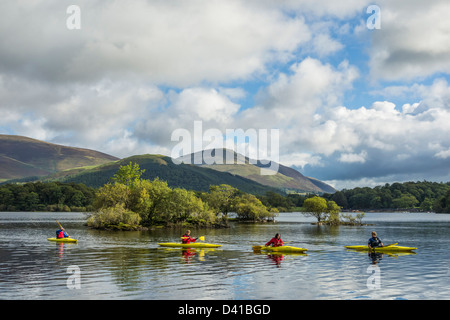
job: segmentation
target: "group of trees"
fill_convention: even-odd
[[[450,190],[448,190],[445,195],[434,202],[434,206],[433,208],[435,212],[440,213],[450,213]]]
[[[411,182],[387,184],[383,186],[379,186],[372,188],[367,187],[350,189],[350,190],[345,189],[332,194],[325,194],[324,197],[335,202],[344,209],[375,210],[390,210],[394,209],[399,210],[408,210],[415,209],[421,211],[450,212],[448,211],[442,211],[442,205],[439,204],[450,189],[450,183],[424,182]]]
[[[236,219],[258,221],[273,218],[276,213],[274,210],[270,211],[253,195],[242,192],[228,185],[211,186],[209,192],[196,192],[180,188],[170,188],[166,182],[156,178],[152,180],[140,179],[143,172],[136,163],[127,165],[121,166],[111,182],[98,189],[93,205],[94,211],[88,220],[88,225],[95,228],[134,228],[138,226],[168,225],[172,224],[179,225],[183,224],[209,226],[222,226],[227,224],[228,212],[236,212]]]
[[[224,184],[219,185],[214,185],[209,187],[209,192],[202,192],[198,193],[201,199],[210,206],[216,215],[223,215],[228,218],[228,213],[233,212],[235,213],[235,219],[243,221],[254,221],[273,220],[279,211],[274,208],[269,209],[255,196],[251,194],[243,192],[231,186]]]
[[[292,194],[284,195],[272,191],[268,191],[263,195],[259,195],[257,196],[264,205],[270,208],[276,208],[280,212],[289,212],[300,211],[303,204],[305,200],[316,195],[313,194],[304,195],[296,194]]]
[[[341,213],[341,207],[337,205],[334,201],[330,200],[326,200],[325,198],[317,196],[305,199],[303,206],[301,210],[304,214],[312,216],[316,218],[318,224],[337,225],[345,224],[350,225],[362,225],[362,218],[366,215],[361,211],[354,216],[350,214]]]
[[[33,183],[0,185],[0,211],[88,211],[92,209],[92,205],[95,195],[95,189],[79,184],[54,182],[48,183],[37,182]]]

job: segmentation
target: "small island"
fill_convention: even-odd
[[[317,222],[313,224],[322,225],[368,225],[362,223],[362,219],[364,218],[365,214],[364,212],[359,212],[354,216],[350,214],[346,213],[341,213],[341,207],[337,205],[334,201],[330,200],[327,201],[326,199],[321,197],[315,196],[316,197],[309,198],[305,200],[302,210],[304,214],[313,216],[313,217],[317,218]]]
[[[228,227],[228,214],[233,211],[236,215],[235,220],[259,222],[264,221],[273,221],[278,211],[274,209],[267,209],[255,195],[242,192],[237,189],[225,184],[210,187],[208,192],[197,192],[180,188],[170,188],[166,182],[157,178],[153,180],[140,179],[143,172],[137,163],[131,163],[125,166],[121,166],[118,171],[112,178],[111,182],[106,184],[97,191],[93,205],[94,209],[87,221],[89,227],[100,229],[131,230],[136,230],[155,227],[192,226],[217,228]]]

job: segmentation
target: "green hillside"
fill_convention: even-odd
[[[46,176],[53,173],[72,168],[104,164],[111,161],[117,160],[117,158],[97,151],[86,149],[69,147],[45,142],[21,136],[7,135],[0,135],[0,181],[12,179],[17,179],[32,176]]]
[[[173,188],[177,187],[199,191],[208,191],[210,185],[228,184],[242,191],[254,194],[263,194],[267,191],[274,191],[273,188],[259,184],[251,180],[225,172],[200,167],[192,165],[180,164],[178,165],[173,163],[171,158],[163,155],[137,155],[94,167],[86,168],[80,168],[59,172],[38,180],[45,181],[54,181],[80,183],[93,187],[99,187],[110,181],[110,178],[116,173],[120,166],[129,164],[130,162],[137,163],[141,169],[145,169],[145,173],[142,176],[143,179],[154,179],[158,177],[162,180],[167,181],[168,185]]]

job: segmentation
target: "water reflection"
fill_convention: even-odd
[[[368,256],[372,264],[373,265],[378,264],[382,259],[384,255],[383,253],[375,252],[370,252],[369,251]]]
[[[210,253],[215,251],[215,249],[197,248],[182,248],[181,250],[181,254],[184,259],[185,263],[191,263],[192,259],[197,256],[198,260],[203,262],[206,261],[206,253]]]
[[[75,246],[78,244],[76,243],[60,243],[56,242],[55,244],[58,258],[60,261],[63,260],[64,256],[64,253],[65,249],[69,249],[67,248],[71,246]]]
[[[261,255],[261,256],[265,255],[269,261],[277,267],[281,267],[283,261],[290,260],[291,256],[293,258],[300,256],[307,256],[309,255],[305,253],[295,252],[284,253],[274,252],[267,253],[269,252],[263,252],[259,250],[253,250],[253,254],[256,255]]]
[[[383,257],[386,256],[394,258],[397,258],[403,256],[407,256],[416,255],[417,253],[413,251],[409,252],[374,252],[352,249],[348,249],[345,251],[350,252],[354,252],[358,253],[362,255],[367,255],[372,262],[377,263],[382,260]]]

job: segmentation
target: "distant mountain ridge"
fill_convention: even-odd
[[[227,184],[247,193],[258,194],[264,194],[268,191],[278,191],[274,188],[263,185],[241,176],[236,176],[226,172],[222,172],[207,168],[203,168],[192,165],[180,164],[174,164],[171,158],[167,156],[146,154],[147,155],[137,155],[89,168],[76,168],[59,172],[39,179],[41,181],[47,182],[54,181],[80,183],[93,187],[100,187],[111,181],[111,177],[117,172],[120,166],[126,165],[131,162],[139,165],[140,169],[145,171],[141,178],[151,180],[158,178],[167,182],[170,187],[174,188],[178,187],[198,191],[208,191],[211,185]],[[25,182],[22,178],[21,182]]]
[[[0,181],[24,182],[29,181],[56,181],[82,183],[88,186],[99,187],[110,181],[121,165],[126,165],[132,162],[138,163],[141,169],[146,169],[143,178],[148,179],[159,178],[166,181],[170,187],[178,187],[200,191],[207,191],[210,185],[228,184],[245,192],[256,194],[263,194],[268,191],[292,192],[335,193],[335,189],[323,182],[312,178],[306,177],[296,170],[277,163],[275,167],[277,171],[272,175],[261,175],[261,169],[269,166],[260,161],[255,161],[229,150],[223,149],[213,151],[208,150],[201,154],[192,154],[182,158],[175,159],[162,155],[137,155],[121,159],[93,150],[62,146],[29,138],[17,136],[0,135]],[[214,154],[221,151],[224,158],[228,157],[234,159],[236,164],[208,164],[203,161],[199,164],[194,164],[194,158],[205,154]],[[238,157],[243,159],[242,163],[236,163]],[[180,164],[180,160],[186,162]]]
[[[267,160],[260,159],[256,160],[242,155],[227,149],[209,149],[183,156],[176,159],[178,162],[189,163],[223,172],[228,172],[232,174],[241,176],[262,184],[288,192],[305,192],[328,193],[333,193],[337,190],[327,184],[314,178],[306,177],[298,171],[294,169],[275,162],[271,165]],[[261,174],[262,167],[266,170],[272,170],[272,174],[269,175]],[[221,161],[221,164],[214,163],[215,159]]]
[[[118,160],[118,158],[94,150],[71,147],[50,143],[22,136],[8,135],[0,134],[0,181],[5,180],[22,178],[30,176],[45,176],[57,172],[77,167],[94,166]]]

